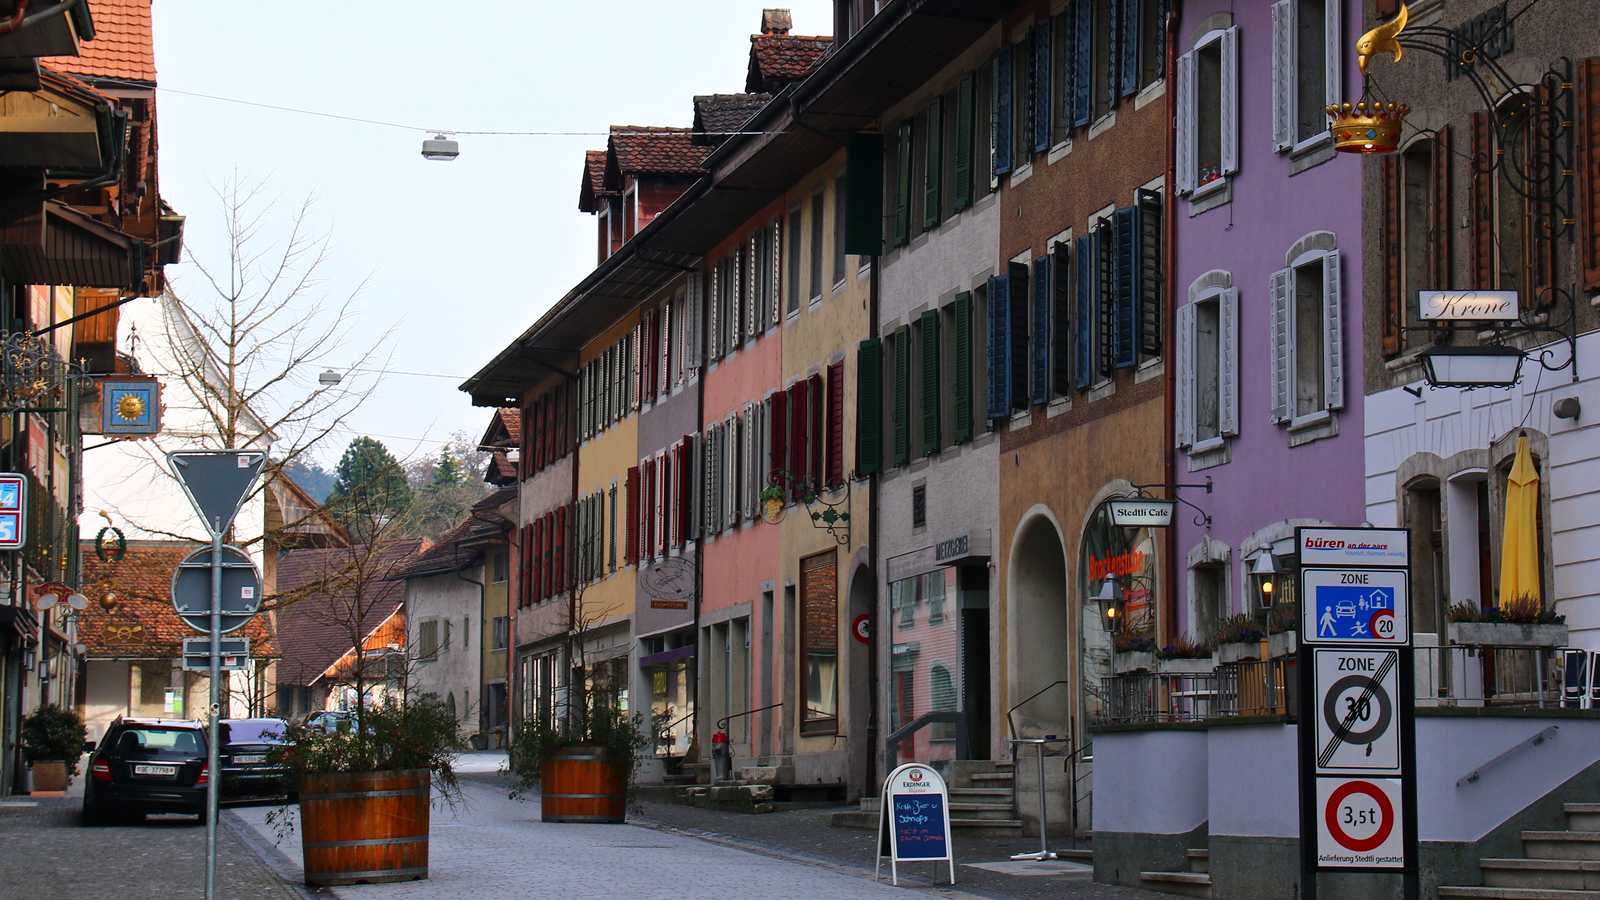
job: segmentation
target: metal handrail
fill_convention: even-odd
[[[956,759],[970,759],[967,731],[967,715],[960,711],[939,711],[924,714],[891,734],[885,739],[885,756],[890,759],[897,758],[899,744],[913,733],[930,724],[943,723],[953,723],[956,727]]]
[[[1015,711],[1048,691],[1058,686],[1069,684],[1068,680],[1058,680],[1048,685],[1011,707],[1007,713],[1008,727],[1012,740],[1018,736],[1013,716]],[[1013,747],[1013,758],[1016,756]]]
[[[718,720],[716,724],[716,730],[720,732],[725,732],[728,724],[731,720],[761,712],[777,708],[783,706],[782,701],[771,705],[749,710],[724,717]]]
[[[667,744],[668,752],[670,756],[670,747],[673,736],[673,731],[678,725],[695,717],[697,712],[692,710],[678,719],[663,727],[656,735],[656,743],[659,748],[663,743]],[[665,737],[665,742],[661,739]]]
[[[1482,764],[1456,782],[1458,788],[1478,781],[1484,770],[1493,766],[1526,747],[1538,746],[1549,740],[1553,739],[1558,735],[1559,726],[1552,725],[1532,736],[1524,739],[1487,762]]]

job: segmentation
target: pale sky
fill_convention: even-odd
[[[594,220],[576,209],[585,150],[604,148],[604,136],[459,136],[461,156],[453,162],[428,162],[419,155],[424,132],[296,114],[177,94],[176,90],[443,130],[603,132],[612,124],[689,126],[694,94],[742,91],[751,34],[757,31],[763,4],[710,0],[440,4],[403,0],[265,4],[203,0],[155,0],[155,40],[159,87],[160,193],[186,219],[185,263],[167,270],[176,290],[194,303],[207,295],[189,255],[220,263],[225,259],[220,205],[212,188],[235,176],[264,181],[278,203],[266,227],[281,230],[285,216],[310,194],[316,197],[312,225],[332,235],[332,251],[321,290],[338,299],[366,277],[361,328],[372,336],[397,323],[390,370],[451,376],[388,375],[351,423],[355,431],[322,450],[318,461],[330,468],[355,432],[380,437],[398,457],[435,454],[453,431],[482,432],[490,411],[473,408],[458,386],[578,282],[595,264]],[[830,0],[791,1],[796,34],[832,33]]]

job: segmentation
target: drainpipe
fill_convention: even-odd
[[[462,568],[457,568],[454,573],[458,580],[474,585],[478,588],[480,635],[478,692],[480,696],[480,711],[478,715],[478,732],[487,736],[484,717],[486,706],[487,693],[483,678],[483,662],[485,651],[483,635],[483,625],[485,621],[486,607],[486,587],[483,581],[477,581],[464,577]]]
[[[1177,199],[1175,191],[1176,105],[1175,74],[1178,12],[1171,8],[1167,14],[1165,50],[1166,106],[1169,127],[1166,132],[1165,201],[1163,208],[1166,266],[1165,289],[1168,300],[1163,312],[1168,351],[1164,367],[1164,419],[1163,424],[1164,482],[1170,485],[1177,482],[1175,438],[1175,408],[1176,368],[1171,350],[1175,343],[1175,308],[1177,301],[1176,250]],[[1175,522],[1166,541],[1165,578],[1170,587],[1165,593],[1167,608],[1162,616],[1162,642],[1168,644],[1177,638],[1179,552],[1175,536],[1177,527]]]
[[[869,715],[867,727],[867,752],[866,788],[877,791],[880,747],[879,645],[885,632],[884,623],[879,621],[877,589],[879,581],[879,569],[876,564],[879,553],[879,481],[882,475],[880,471],[868,475],[868,485],[871,497],[868,509],[868,544],[872,563],[873,593],[870,640],[868,644],[869,666]],[[873,256],[869,276],[869,337],[879,338],[880,286],[880,270],[881,256]]]
[[[691,701],[694,706],[694,717],[691,723],[692,734],[691,743],[698,745],[701,704],[700,699],[700,619],[701,601],[704,591],[704,574],[706,527],[702,520],[696,542],[694,572],[695,589],[691,599],[694,634],[696,649],[694,678],[691,685]],[[699,312],[700,340],[696,382],[695,427],[704,441],[705,384],[708,372],[705,355],[709,336],[708,315],[703,307]],[[702,271],[702,301],[706,299],[706,279]],[[695,455],[704,460],[704,443],[700,444]],[[695,515],[704,512],[704,502],[696,503]],[[763,748],[770,739],[770,734],[764,734]],[[705,482],[703,476],[699,481],[704,491]],[[763,660],[764,665],[771,666],[772,660]]]

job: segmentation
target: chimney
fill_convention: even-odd
[[[790,10],[786,9],[764,9],[762,18],[761,33],[771,35],[787,35],[792,27],[792,20]]]

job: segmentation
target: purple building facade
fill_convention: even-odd
[[[1174,306],[1176,481],[1215,484],[1213,493],[1181,492],[1212,516],[1208,527],[1177,516],[1178,628],[1205,643],[1231,615],[1251,613],[1262,630],[1294,610],[1292,539],[1297,524],[1359,525],[1363,520],[1361,159],[1335,153],[1324,107],[1361,94],[1353,47],[1361,32],[1361,6],[1351,0],[1295,0],[1245,4],[1200,0],[1183,4],[1177,27],[1176,237]]]

